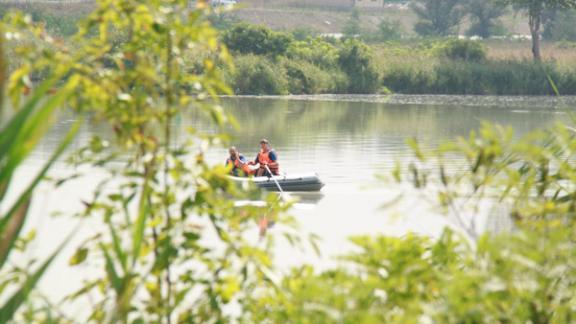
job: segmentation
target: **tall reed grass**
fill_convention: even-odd
[[[386,73],[383,77],[383,84],[394,92],[412,94],[452,94],[475,95],[552,95],[556,94],[555,86],[561,95],[576,95],[576,73],[568,70],[561,70],[555,63],[545,63],[539,64],[526,60],[491,60],[480,62],[450,61],[447,60],[437,64],[430,70],[422,70],[406,65],[397,66]]]

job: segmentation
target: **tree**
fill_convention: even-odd
[[[541,33],[541,28],[543,21],[543,15],[546,10],[555,8],[564,9],[576,8],[576,0],[503,0],[502,3],[507,4],[511,4],[519,9],[527,11],[532,41],[532,50],[534,61],[541,61],[540,39]]]
[[[412,9],[416,14],[420,20],[414,27],[415,32],[422,36],[447,36],[455,33],[456,28],[464,17],[465,13],[460,0],[413,0],[410,5]]]
[[[559,11],[553,10],[548,16],[544,24],[543,38],[548,40],[559,41],[576,41],[576,28],[573,27],[576,26],[576,10]]]
[[[361,33],[360,18],[360,14],[359,10],[355,8],[356,9],[353,9],[350,16],[345,25],[343,29],[343,34],[348,37],[354,37],[360,34]]]
[[[364,44],[356,40],[347,40],[339,50],[338,63],[340,67],[348,77],[348,91],[351,93],[374,93],[377,89],[379,85],[379,77],[373,63],[372,56],[368,47]]]
[[[467,7],[467,12],[469,15],[472,22],[467,34],[471,36],[479,36],[483,38],[489,38],[493,33],[496,26],[497,28],[497,19],[505,13],[505,8],[494,2],[483,0],[470,0],[470,1]]]
[[[243,23],[237,25],[225,33],[223,37],[223,41],[230,50],[244,54],[269,55],[276,56],[285,54],[293,39],[291,35],[286,33],[275,32],[265,26],[253,25]]]
[[[386,41],[393,40],[398,40],[402,38],[403,33],[403,29],[401,24],[399,20],[392,20],[382,19],[378,25],[377,36],[380,40]]]

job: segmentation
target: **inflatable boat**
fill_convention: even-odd
[[[305,174],[281,175],[275,176],[273,180],[271,177],[254,177],[248,178],[231,176],[232,179],[239,182],[246,182],[251,181],[256,184],[260,188],[269,191],[280,191],[274,179],[278,182],[283,191],[290,192],[316,192],[321,190],[324,184],[316,173],[309,173]]]

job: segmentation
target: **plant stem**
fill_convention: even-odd
[[[171,111],[173,103],[171,82],[172,80],[172,65],[173,61],[172,46],[172,40],[171,31],[169,28],[167,32],[166,49],[166,55],[165,98],[166,102],[165,113],[166,115],[164,128],[165,144],[164,178],[164,202],[166,221],[166,226],[167,244],[171,244],[170,239],[170,232],[172,227],[169,196],[169,163],[168,159],[170,150],[171,140]],[[165,279],[167,287],[166,296],[167,307],[166,318],[166,323],[171,324],[171,303],[172,287],[170,262],[168,262],[166,268],[166,274]]]

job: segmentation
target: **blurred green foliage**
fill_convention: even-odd
[[[89,219],[94,226],[92,236],[81,239],[68,265],[82,271],[86,265],[95,271],[77,290],[65,299],[65,307],[90,304],[74,321],[99,322],[222,322],[231,319],[226,305],[235,304],[256,287],[273,285],[270,252],[273,242],[272,237],[264,237],[259,245],[251,243],[248,234],[264,217],[285,225],[278,232],[293,243],[292,219],[284,214],[288,205],[251,187],[241,188],[227,177],[228,169],[223,166],[209,167],[204,159],[204,152],[214,145],[221,145],[231,139],[225,130],[235,126],[234,120],[218,103],[218,95],[231,92],[222,79],[222,65],[232,69],[229,53],[218,41],[218,33],[207,21],[211,8],[202,1],[191,7],[188,1],[144,2],[127,0],[99,1],[93,13],[80,23],[78,31],[69,42],[55,39],[45,32],[45,25],[36,23],[26,15],[15,13],[5,16],[10,45],[21,61],[11,74],[8,90],[11,99],[16,106],[33,85],[30,75],[64,76],[57,86],[70,95],[61,102],[78,114],[90,116],[92,121],[109,130],[107,138],[95,136],[69,158],[74,170],[87,169],[100,175],[90,198],[83,201],[85,208],[77,217]],[[209,118],[219,131],[209,134],[190,128],[186,138],[175,139],[172,129],[178,114],[195,111]],[[27,303],[26,311],[17,313],[17,321],[36,322],[47,320],[44,308],[61,315],[60,306],[37,299],[23,299]],[[235,207],[235,199],[256,199],[267,200],[266,207]],[[57,181],[60,187],[83,175],[77,174]]]
[[[282,290],[263,290],[251,296],[252,310],[247,314],[247,321],[260,321],[298,323],[380,323],[384,322],[405,323],[429,322],[456,323],[526,322],[533,323],[569,323],[576,315],[573,292],[576,287],[575,252],[576,224],[573,219],[576,209],[575,188],[572,183],[576,174],[572,159],[576,148],[576,133],[573,127],[561,124],[549,130],[534,132],[516,140],[511,129],[486,124],[478,131],[473,131],[469,138],[462,138],[442,145],[432,152],[422,152],[417,142],[411,141],[415,156],[413,164],[398,167],[394,174],[395,181],[411,183],[425,197],[439,206],[454,226],[435,240],[411,234],[396,238],[380,236],[352,238],[356,249],[341,258],[337,268],[319,271],[308,265],[294,269],[282,280]],[[514,231],[499,233],[479,233],[474,226],[481,204],[509,205],[508,213],[495,216],[514,219]],[[464,168],[452,169],[448,166],[453,159],[463,160]],[[267,308],[267,314],[259,312],[263,308]]]
[[[0,298],[0,323],[11,322],[21,307],[25,304],[37,284],[42,278],[60,251],[62,245],[44,260],[29,260],[29,263],[23,266],[13,262],[13,256],[25,251],[28,245],[35,235],[33,231],[23,235],[21,233],[26,223],[34,194],[37,187],[72,141],[80,126],[79,122],[75,123],[49,158],[33,176],[23,188],[13,182],[23,175],[21,168],[50,129],[54,121],[54,116],[72,94],[73,89],[78,80],[74,77],[63,81],[66,70],[39,85],[34,91],[26,88],[29,95],[22,104],[16,105],[15,111],[6,111],[5,107],[6,59],[4,53],[4,32],[9,29],[2,23],[0,29],[0,92],[0,155]],[[20,103],[21,93],[11,95]],[[2,121],[4,116],[12,116],[7,122]],[[61,88],[55,91],[54,87],[60,83]]]
[[[110,129],[108,138],[94,137],[69,159],[74,166],[103,174],[80,216],[98,224],[94,234],[81,242],[69,260],[70,267],[88,266],[96,272],[61,304],[47,304],[28,295],[54,256],[30,274],[3,268],[1,295],[14,290],[0,310],[0,320],[22,322],[210,322],[378,323],[385,322],[499,322],[564,323],[574,321],[575,258],[576,168],[576,133],[573,126],[562,124],[515,139],[512,129],[490,125],[429,152],[423,152],[416,141],[409,141],[415,153],[414,162],[394,171],[394,180],[411,185],[429,198],[455,225],[436,240],[411,234],[401,237],[353,237],[356,250],[342,257],[337,268],[319,271],[308,265],[292,270],[277,281],[270,252],[275,240],[269,235],[258,246],[246,239],[263,217],[280,222],[275,231],[291,242],[299,242],[293,219],[285,215],[288,206],[251,188],[240,188],[226,177],[226,167],[208,167],[203,155],[208,148],[230,141],[227,129],[235,125],[234,118],[219,105],[219,94],[231,92],[223,81],[223,67],[240,77],[250,77],[275,91],[323,91],[341,83],[350,92],[376,91],[379,82],[368,47],[355,39],[333,44],[319,39],[287,44],[284,54],[290,58],[242,55],[235,71],[226,48],[219,45],[217,32],[207,21],[211,8],[202,0],[193,7],[185,0],[148,2],[125,0],[99,1],[93,13],[81,23],[72,44],[55,40],[27,15],[8,14],[4,27],[21,62],[10,75],[7,92],[14,107],[23,107],[0,132],[0,195],[3,199],[14,171],[42,137],[56,108],[65,105]],[[0,258],[4,264],[17,241],[34,188],[73,136],[75,127],[15,205],[1,219]],[[474,224],[484,204],[509,207],[506,215],[514,221],[514,230],[505,234],[479,233]],[[451,60],[458,73],[435,71],[451,90],[473,78],[463,73],[471,66],[495,64],[490,73],[507,79],[509,62],[471,62]],[[193,112],[211,120],[219,131],[209,134],[190,128],[188,138],[176,140],[172,133],[173,121],[183,112]],[[81,318],[67,319],[58,307],[87,303],[91,306]],[[538,74],[557,79],[549,67],[532,64],[524,76],[536,84]],[[234,199],[265,199],[269,207],[236,207]],[[447,166],[456,158],[464,162],[464,168],[453,170]],[[48,76],[48,80],[37,85],[30,81],[32,75]],[[342,78],[331,85],[330,70]],[[289,77],[279,84],[271,75]],[[47,308],[61,319],[44,315]],[[25,302],[27,310],[17,310]]]

